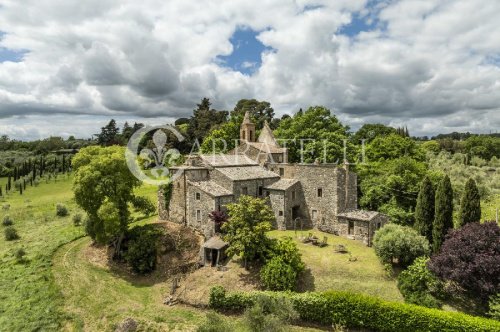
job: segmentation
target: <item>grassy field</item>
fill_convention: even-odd
[[[53,330],[57,329],[67,316],[63,310],[64,302],[59,289],[55,283],[51,269],[52,263],[52,256],[59,247],[84,235],[83,227],[75,227],[72,222],[72,215],[80,212],[75,203],[71,189],[71,178],[67,176],[59,176],[58,180],[47,183],[43,180],[38,187],[28,187],[23,195],[15,192],[0,198],[0,221],[6,214],[12,218],[20,239],[13,241],[6,241],[3,233],[5,227],[1,226],[2,230],[0,245],[0,331]],[[65,204],[69,210],[70,215],[66,217],[57,217],[55,213],[55,207],[58,202]],[[20,263],[15,259],[14,252],[22,247],[27,253],[25,261]],[[155,197],[155,191],[151,188],[140,188],[138,192],[151,198]],[[0,178],[0,185],[5,188],[6,178]]]
[[[403,302],[403,298],[398,289],[395,280],[387,277],[383,267],[372,248],[367,247],[360,242],[316,231],[311,232],[322,239],[325,235],[328,239],[328,246],[322,248],[301,242],[295,235],[294,231],[271,231],[270,237],[290,236],[296,241],[304,262],[309,269],[301,281],[302,290],[311,290],[322,291],[331,289],[363,293],[379,297],[387,300]],[[349,254],[334,253],[334,246],[339,244],[345,245],[356,261],[349,261]],[[304,231],[303,235],[307,235],[310,231]]]

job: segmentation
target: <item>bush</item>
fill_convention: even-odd
[[[413,229],[409,227],[392,224],[387,224],[375,233],[373,244],[376,253],[382,261],[384,263],[393,263],[395,258],[402,267],[410,265],[417,257],[429,255],[430,251],[429,243],[426,238],[420,235]]]
[[[272,297],[263,295],[258,295],[255,299],[253,306],[245,310],[243,320],[248,329],[253,332],[265,332],[267,331],[271,332],[286,331],[285,325],[297,319],[298,315],[294,308],[290,299],[283,296]]]
[[[5,236],[5,238],[7,241],[11,241],[19,239],[19,236],[15,228],[11,226],[10,226],[6,228],[5,228],[4,232]]]
[[[127,248],[124,257],[127,262],[136,273],[143,274],[149,273],[156,268],[158,239],[161,233],[159,229],[153,225],[146,225],[144,226],[136,227],[129,231],[127,235],[127,242],[126,244]]]
[[[72,221],[73,219],[73,224],[76,226],[80,226],[82,221],[82,215],[80,213],[76,213],[78,214],[73,215]]]
[[[226,320],[224,316],[220,315],[215,312],[208,312],[206,316],[204,323],[197,328],[196,332],[230,332],[235,330],[231,323]]]
[[[285,237],[273,241],[270,247],[269,258],[280,257],[286,264],[290,265],[297,274],[301,272],[305,269],[305,265],[302,261],[300,252],[297,247],[296,243],[293,241],[291,237]]]
[[[486,222],[484,223],[469,223],[459,229],[455,230],[450,233],[437,254],[433,255],[427,267],[441,280],[449,281],[458,286],[452,289],[456,299],[465,296],[476,304],[478,312],[485,312],[490,296],[500,293],[500,240],[500,227],[494,222]]]
[[[291,290],[295,289],[297,273],[290,264],[287,264],[281,257],[277,256],[267,262],[263,267],[260,272],[260,278],[262,282],[266,289],[273,290]]]
[[[2,221],[2,225],[5,226],[9,226],[13,225],[13,221],[9,215],[8,215],[4,216],[4,217]]]
[[[495,296],[490,297],[489,306],[489,310],[488,315],[493,319],[500,321],[500,294],[496,294]]]
[[[420,305],[431,308],[439,308],[441,305],[439,301],[430,293],[437,292],[440,284],[436,277],[428,270],[426,264],[429,259],[426,257],[420,257],[415,260],[413,264],[409,266],[407,270],[402,271],[398,277],[398,287],[404,297],[406,302],[409,303]]]
[[[457,312],[450,312],[422,307],[416,305],[384,301],[377,298],[355,293],[329,291],[325,292],[290,293],[266,292],[252,292],[248,293],[238,292],[228,294],[219,286],[212,288],[210,296],[210,306],[214,309],[218,309],[234,311],[240,311],[254,305],[258,296],[277,297],[286,297],[290,299],[301,320],[305,322],[330,326],[337,324],[354,329],[368,329],[376,331],[398,332],[403,331],[421,332],[436,331],[500,331],[500,322]]]
[[[20,262],[24,261],[24,258],[26,254],[25,250],[22,248],[20,248],[15,251],[14,255],[17,261]]]
[[[65,205],[61,203],[57,203],[56,208],[56,215],[60,217],[63,217],[68,215],[68,210]]]

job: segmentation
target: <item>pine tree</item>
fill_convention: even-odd
[[[435,209],[435,217],[433,225],[432,237],[433,243],[433,251],[437,252],[443,242],[448,231],[453,228],[453,191],[449,177],[446,175],[439,183],[436,190]]]
[[[459,218],[458,227],[461,227],[466,224],[472,222],[479,222],[481,216],[480,197],[478,189],[474,180],[471,177],[467,182],[465,186],[465,190],[462,196],[459,214]]]
[[[415,211],[415,222],[414,227],[421,235],[426,237],[431,244],[432,242],[432,233],[435,210],[435,194],[434,189],[432,183],[428,177],[425,177],[421,184],[417,199]]]

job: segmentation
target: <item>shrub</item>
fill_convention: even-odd
[[[439,278],[446,281],[450,281],[459,286],[454,289],[455,295],[464,295],[475,302],[479,306],[479,310],[485,309],[488,303],[490,296],[500,293],[500,240],[500,227],[494,222],[486,222],[482,224],[478,223],[468,223],[461,228],[453,231],[443,244],[439,253],[433,256],[428,264],[430,270]]]
[[[17,261],[20,262],[24,261],[24,258],[26,254],[25,250],[22,248],[20,248],[15,251],[14,255]]]
[[[57,203],[56,208],[56,215],[60,217],[63,217],[68,215],[68,210],[65,205],[61,203]]]
[[[73,222],[74,225],[77,226],[81,225],[82,219],[82,215],[79,213],[76,214],[72,216],[74,217],[72,218]]]
[[[282,237],[281,239],[275,240],[272,243],[270,247],[269,257],[272,258],[276,257],[280,257],[286,264],[290,265],[297,274],[303,271],[306,265],[302,261],[300,252],[297,247],[296,243],[293,241],[291,237]]]
[[[488,315],[492,318],[496,320],[500,321],[500,294],[496,294],[495,296],[490,297],[489,306],[489,310]]]
[[[156,268],[158,239],[161,233],[160,230],[153,225],[145,225],[147,226],[134,227],[127,235],[127,248],[124,257],[127,262],[137,274],[145,274],[152,271]]]
[[[281,257],[277,256],[267,262],[263,267],[260,272],[260,278],[262,282],[266,289],[273,290],[292,290],[295,288],[297,273],[290,264],[287,264]]]
[[[387,224],[375,233],[373,244],[376,253],[382,261],[384,263],[392,263],[396,258],[400,266],[409,266],[417,257],[429,255],[430,251],[429,243],[426,238],[420,235],[413,229],[409,227],[392,224]]]
[[[290,293],[266,292],[237,292],[226,294],[220,286],[212,290],[210,295],[210,306],[215,309],[239,311],[254,305],[258,296],[277,297],[286,297],[290,299],[293,306],[302,321],[317,324],[332,326],[332,324],[345,326],[354,329],[367,329],[377,331],[397,332],[404,331],[421,332],[436,331],[499,331],[500,323],[493,320],[472,316],[457,312],[450,312],[422,307],[416,305],[384,301],[377,298],[355,293],[329,291],[325,292]]]
[[[11,217],[8,215],[4,216],[4,217],[2,221],[2,225],[5,226],[9,226],[13,225],[13,221]]]
[[[223,316],[216,313],[212,311],[206,314],[205,321],[197,328],[196,332],[231,332],[235,330],[231,323],[226,320]]]
[[[5,236],[5,238],[7,241],[11,241],[19,239],[19,236],[15,228],[11,226],[10,226],[6,228],[5,228],[4,232]]]
[[[290,299],[283,296],[270,297],[265,295],[257,295],[253,305],[245,310],[243,320],[248,329],[253,332],[272,332],[285,331],[285,325],[297,319],[298,315],[294,308]]]
[[[439,288],[439,282],[435,276],[428,270],[426,264],[429,259],[426,257],[419,257],[409,266],[407,270],[402,271],[398,277],[398,287],[404,297],[406,302],[420,305],[432,308],[439,308],[441,305],[438,300],[431,295],[432,291],[436,292]]]

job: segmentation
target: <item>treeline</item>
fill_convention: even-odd
[[[37,186],[42,178],[47,181],[53,178],[56,179],[59,174],[65,174],[71,171],[71,156],[62,155],[58,156],[46,157],[42,156],[36,157],[31,157],[25,160],[21,163],[12,167],[12,169],[8,169],[7,174],[5,174],[7,181],[4,188],[0,187],[0,197],[10,193],[14,191],[18,191],[22,195],[27,188],[27,186]]]

